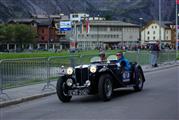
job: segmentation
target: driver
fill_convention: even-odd
[[[131,66],[129,62],[123,55],[123,53],[120,52],[116,53],[117,58],[117,60],[118,58],[117,63],[119,63],[121,67],[121,72],[122,74],[125,70],[128,71],[130,70]]]
[[[99,53],[100,61],[102,62],[106,61],[106,58],[105,53],[106,52],[102,51]]]

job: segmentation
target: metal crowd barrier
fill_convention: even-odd
[[[2,92],[4,91],[3,90],[12,88],[21,87],[23,86],[35,84],[45,82],[47,79],[47,71],[48,69],[47,62],[46,58],[32,58],[28,59],[5,59],[0,61],[0,76],[1,74],[0,89],[1,93],[0,94],[6,94]]]
[[[57,80],[60,75],[62,75],[61,73],[70,66],[73,67],[82,64],[89,64],[92,57],[96,56],[98,55],[74,55],[72,56],[68,56],[66,57],[60,56],[45,58],[41,58],[21,59],[11,59],[9,60],[5,59],[0,61],[0,95],[4,95],[8,98],[9,98],[7,94],[3,92],[5,91],[4,90],[23,86],[28,85],[40,83],[46,83],[42,89],[42,90],[49,89],[53,89],[56,87],[51,84],[51,82]],[[147,51],[146,52],[142,51],[143,52],[137,51],[129,51],[124,53],[124,55],[128,60],[133,62],[137,62],[142,65],[150,64],[151,58],[151,53]],[[160,52],[158,60],[158,63],[168,62],[169,61],[173,61],[176,59],[176,55],[175,51],[169,51],[165,52]],[[107,56],[111,55],[112,54],[107,54]]]
[[[47,83],[43,88],[42,90],[49,89],[54,89],[55,87],[52,83],[51,85],[51,81],[57,80],[60,75],[65,71],[62,71],[68,68],[66,67],[73,67],[77,65],[79,65],[80,56],[78,56],[72,55],[74,56],[69,56],[65,57],[61,56],[57,56],[49,57],[47,60],[47,67],[48,65],[47,74]]]

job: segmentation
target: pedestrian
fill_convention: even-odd
[[[158,62],[157,64],[158,60],[160,48],[159,47],[159,42],[157,41],[156,43],[152,44],[151,45],[151,63],[152,67],[158,67]]]

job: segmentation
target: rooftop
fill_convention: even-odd
[[[112,21],[98,20],[93,20],[95,21],[90,21],[90,25],[99,26],[120,26],[133,27],[139,27],[139,25],[130,23],[128,23],[120,21]]]
[[[173,22],[169,21],[161,21],[161,27],[168,29],[170,29],[170,25],[175,25]],[[159,25],[160,25],[160,22],[158,21],[153,20],[153,21],[148,22],[143,28],[143,30],[152,24],[155,23]]]
[[[35,20],[30,18],[22,18],[20,19],[12,19],[8,20],[7,24],[8,23],[30,23],[35,22]]]

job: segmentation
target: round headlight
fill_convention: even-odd
[[[71,67],[67,68],[67,73],[68,75],[72,75],[73,71],[73,69],[74,68]]]
[[[96,66],[94,66],[94,65],[90,67],[90,72],[95,73],[97,69]]]
[[[71,79],[67,79],[66,84],[68,85],[66,86],[70,86],[69,87],[73,85],[73,80]]]

